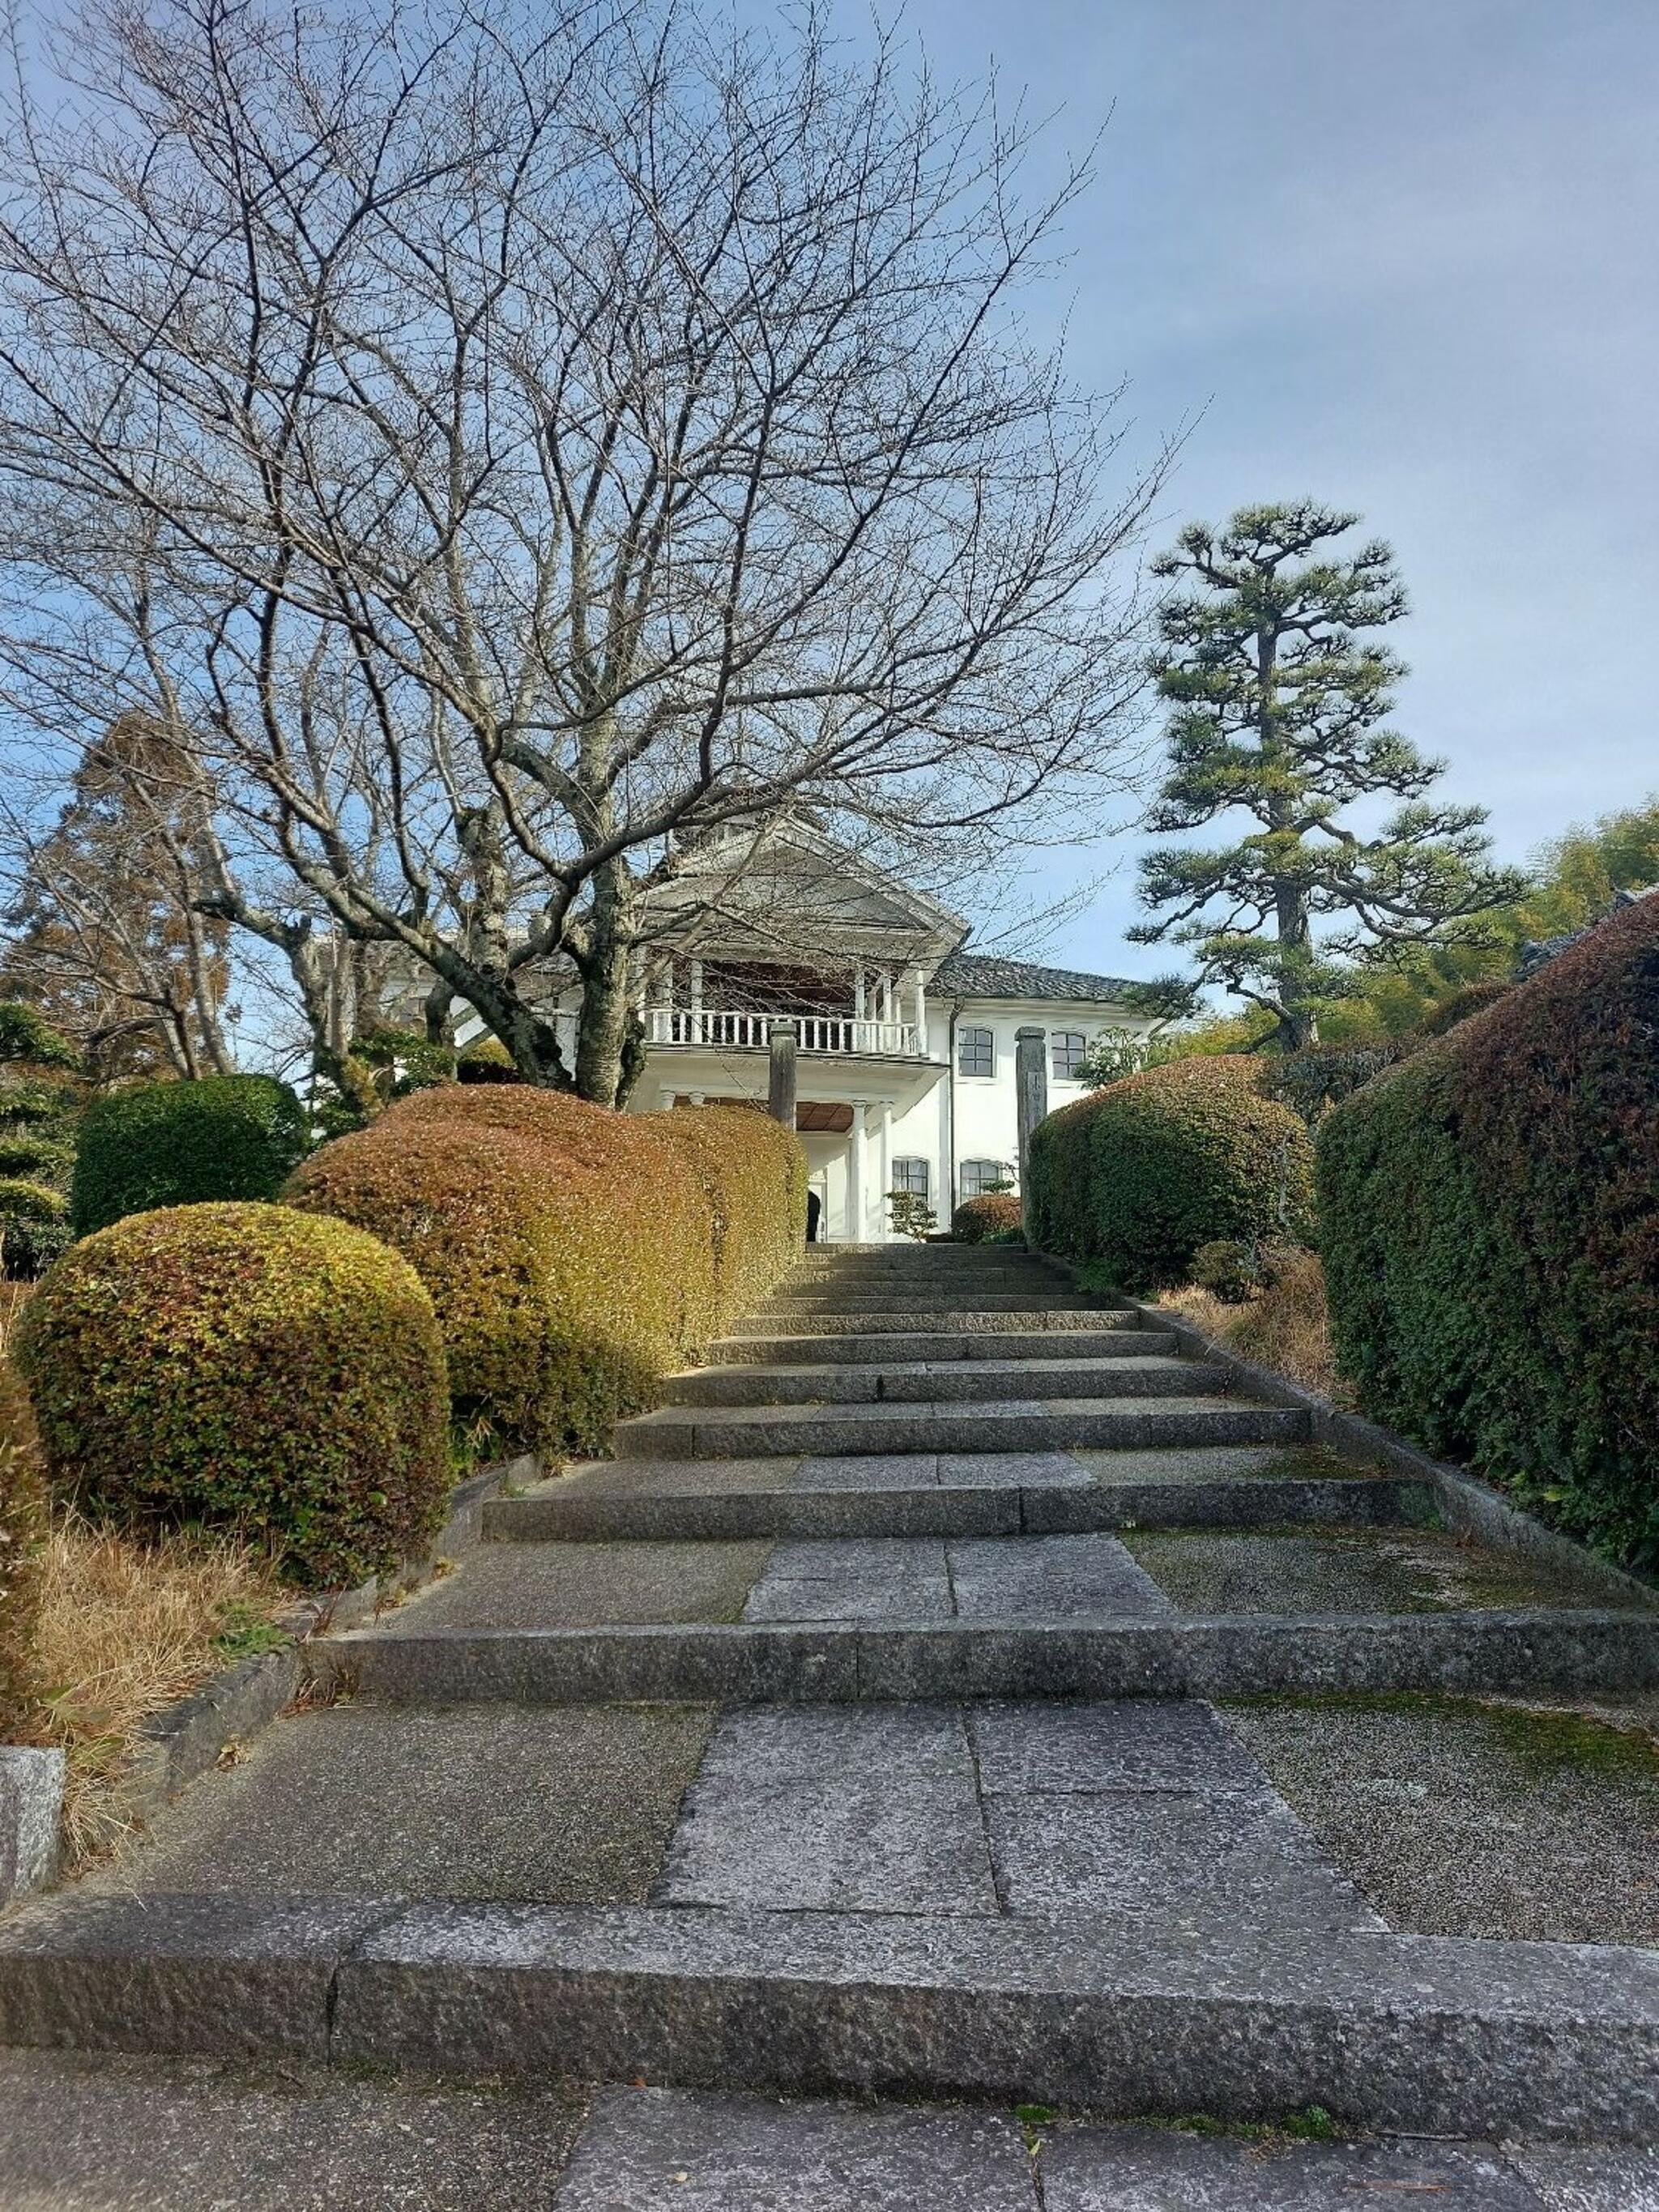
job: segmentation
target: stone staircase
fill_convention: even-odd
[[[1454,1541],[1436,1527],[1432,1492],[1314,1450],[1305,1413],[1241,1397],[1222,1368],[1179,1356],[1175,1338],[1007,1247],[821,1251],[617,1439],[616,1457],[485,1506],[483,1545],[453,1573],[370,1626],[313,1646],[316,1678],[337,1702],[271,1732],[239,1769],[201,1784],[119,1869],[0,1924],[0,2037],[129,2049],[272,2051],[463,2075],[553,2073],[725,2092],[855,2092],[1254,2120],[1320,2106],[1356,2127],[1427,2135],[1659,2140],[1659,1954],[1620,1944],[1480,1940],[1412,1928],[1383,1911],[1287,1802],[1227,1713],[1235,1698],[1643,1698],[1659,1686],[1659,1613],[1587,1560],[1579,1576]]]

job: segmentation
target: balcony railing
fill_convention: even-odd
[[[805,1054],[921,1056],[926,1049],[915,1024],[877,1021],[852,1016],[786,1015],[713,1009],[655,1008],[647,1012],[647,1042],[653,1045],[683,1045],[727,1049],[767,1050],[775,1024],[794,1029],[799,1050]]]

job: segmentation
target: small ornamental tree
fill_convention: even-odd
[[[1306,501],[1240,510],[1220,534],[1195,523],[1154,567],[1157,574],[1188,582],[1160,611],[1161,647],[1151,666],[1170,706],[1170,771],[1150,821],[1155,832],[1182,834],[1242,809],[1255,825],[1226,846],[1158,845],[1142,860],[1142,902],[1160,916],[1130,932],[1140,942],[1170,940],[1195,948],[1201,982],[1217,982],[1273,1016],[1277,1040],[1291,1050],[1316,1041],[1319,1005],[1352,985],[1352,965],[1481,937],[1486,915],[1521,893],[1525,879],[1488,864],[1483,810],[1437,804],[1427,796],[1444,767],[1384,725],[1404,664],[1364,634],[1397,622],[1407,608],[1389,547],[1375,540],[1340,558],[1328,548],[1359,519]],[[1353,805],[1380,795],[1401,802],[1380,830],[1367,836],[1342,818]],[[1321,939],[1316,925],[1327,915],[1341,921]]]

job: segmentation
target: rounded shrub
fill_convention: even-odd
[[[418,1551],[442,1522],[449,1487],[447,1374],[432,1304],[416,1274],[398,1255],[351,1225],[259,1204],[207,1204],[136,1214],[72,1247],[30,1300],[19,1330],[19,1363],[29,1387],[52,1489],[94,1517],[137,1531],[186,1524],[229,1529],[266,1542],[284,1569],[311,1587],[349,1586]]]
[[[82,1121],[70,1200],[74,1232],[83,1237],[137,1212],[208,1201],[274,1200],[310,1143],[304,1109],[289,1086],[263,1075],[240,1075],[144,1085],[95,1098]]]
[[[1476,1013],[1498,1002],[1514,987],[1508,981],[1479,981],[1464,984],[1429,1012],[1421,1024],[1421,1035],[1426,1037],[1444,1035]]]
[[[1263,1095],[1264,1065],[1252,1057],[1226,1055],[1188,1058],[1152,1067],[1107,1086],[1048,1116],[1033,1134],[1029,1173],[1031,1239],[1040,1249],[1097,1263],[1115,1287],[1134,1293],[1183,1283],[1198,1248],[1220,1238],[1306,1242],[1311,1234],[1312,1142],[1304,1122],[1288,1107]]]
[[[40,1595],[40,1562],[46,1522],[46,1494],[35,1431],[22,1379],[8,1362],[0,1358],[0,1743],[8,1740],[10,1730],[31,1701],[38,1685],[35,1639]]]
[[[1638,1565],[1659,1565],[1659,896],[1619,912],[1540,969],[1344,1103],[1325,1122],[1318,1144],[1321,1234],[1336,1353],[1366,1410],[1435,1451],[1510,1486],[1562,1526]]]
[[[462,1084],[520,1084],[526,1080],[507,1047],[496,1037],[489,1036],[477,1040],[465,1047],[457,1056],[456,1074]]]
[[[357,1223],[402,1251],[428,1286],[444,1335],[458,1417],[492,1449],[550,1451],[602,1447],[616,1419],[651,1402],[659,1376],[700,1351],[726,1322],[757,1298],[798,1255],[804,1237],[805,1158],[798,1140],[764,1115],[740,1108],[707,1108],[636,1117],[529,1085],[428,1090],[393,1106],[371,1127],[327,1146],[304,1164],[290,1184],[290,1203]]]
[[[954,1241],[968,1243],[981,1243],[1023,1228],[1021,1200],[1009,1192],[988,1193],[963,1201],[952,1212],[951,1232]]]

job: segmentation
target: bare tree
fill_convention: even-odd
[[[775,38],[720,32],[645,0],[570,0],[555,18],[455,0],[282,15],[261,0],[141,0],[88,20],[72,46],[70,111],[50,112],[20,74],[7,120],[8,213],[0,227],[0,547],[19,613],[1,644],[20,731],[94,700],[101,715],[139,707],[198,746],[225,809],[212,909],[306,959],[320,917],[346,942],[398,947],[434,978],[434,1022],[453,999],[473,1006],[532,1078],[612,1101],[625,1091],[647,897],[689,836],[803,806],[888,857],[979,866],[1122,787],[1139,672],[1117,574],[1164,462],[1108,491],[1121,430],[1023,330],[1017,307],[1086,177],[1071,166],[1047,193],[1023,198],[1031,132],[984,94],[947,94],[887,39],[853,58],[814,17]],[[580,977],[574,1066],[532,979],[556,957]]]

